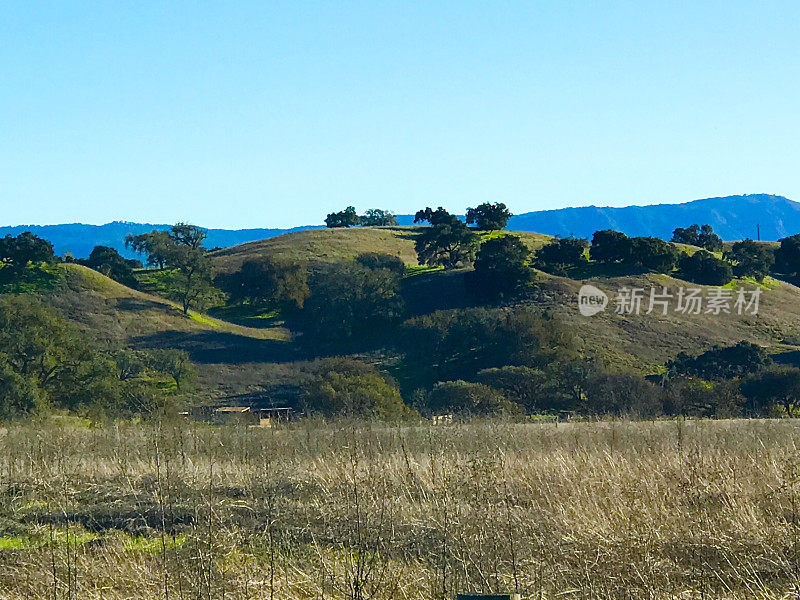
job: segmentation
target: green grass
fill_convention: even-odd
[[[131,552],[137,552],[151,554],[156,554],[160,552],[165,548],[168,550],[180,549],[184,547],[188,537],[182,533],[175,536],[166,536],[162,539],[160,536],[133,536],[125,534],[123,545],[124,549]]]
[[[37,547],[27,536],[18,537],[12,536],[0,536],[0,551],[7,550],[22,550]]]
[[[63,269],[58,265],[51,265],[47,264],[37,265],[30,264],[20,274],[9,275],[10,271],[9,267],[0,267],[0,293],[22,294],[27,293],[46,293],[53,290],[63,278]]]
[[[444,267],[439,266],[417,265],[415,266],[410,266],[406,268],[406,273],[404,274],[404,278],[408,278],[432,273],[444,271]]]

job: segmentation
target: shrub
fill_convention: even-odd
[[[405,405],[395,382],[387,375],[381,374],[372,366],[357,360],[344,358],[322,359],[311,365],[312,377],[302,394],[302,400],[306,410],[330,417],[340,417],[374,419],[388,421],[411,418],[414,413]]]
[[[582,238],[560,238],[552,241],[540,248],[536,253],[534,263],[537,268],[550,273],[565,276],[572,269],[586,262],[585,252],[589,242]]]
[[[510,401],[498,391],[483,384],[458,380],[437,383],[427,395],[425,409],[434,414],[449,414],[496,416],[505,415],[518,415],[523,413],[522,407]]]
[[[666,371],[669,376],[689,376],[712,380],[729,379],[743,376],[757,372],[771,364],[772,360],[764,348],[746,341],[742,341],[732,346],[716,346],[696,356],[691,356],[683,352],[679,353],[676,358],[666,363]]]
[[[358,255],[354,260],[359,264],[371,270],[386,269],[401,276],[405,274],[406,266],[401,258],[389,254],[374,252],[366,252]]]
[[[640,377],[626,374],[600,374],[590,380],[587,389],[585,402],[582,407],[582,412],[594,415],[609,414],[619,416],[652,417],[663,413],[663,401],[661,389],[652,383]]]

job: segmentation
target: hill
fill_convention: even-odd
[[[212,255],[216,268],[222,271],[236,270],[246,260],[261,257],[274,257],[290,260],[311,263],[348,261],[365,252],[379,252],[400,257],[409,267],[418,265],[414,244],[415,239],[420,231],[419,227],[362,227],[357,228],[313,229],[290,233],[213,252]],[[549,237],[534,232],[508,232],[519,236],[534,250],[541,246]],[[497,235],[497,232],[491,234],[487,233],[482,235]]]
[[[198,365],[198,383],[195,395],[197,401],[246,394],[262,389],[261,384],[273,378],[269,373],[273,364],[293,359],[289,330],[282,327],[254,328],[240,326],[202,314],[191,312],[187,318],[174,302],[131,289],[85,267],[74,264],[57,265],[58,280],[52,288],[42,292],[45,300],[56,308],[66,317],[89,331],[102,342],[114,346],[141,348],[174,348],[186,350]]]
[[[747,339],[778,352],[800,348],[800,289],[788,283],[772,280],[762,291],[762,302],[758,316],[732,314],[728,315],[615,315],[612,305],[602,314],[589,318],[579,315],[577,300],[579,288],[588,283],[606,291],[611,298],[622,287],[658,288],[699,287],[708,292],[708,288],[663,275],[645,275],[629,277],[596,277],[580,280],[552,276],[539,271],[534,294],[527,300],[559,314],[579,337],[588,353],[599,357],[617,369],[645,374],[656,372],[663,363],[682,351],[699,352],[715,344],[729,345]],[[245,260],[260,256],[323,262],[351,260],[360,252],[369,251],[383,252],[399,256],[410,266],[417,264],[412,242],[419,228],[354,228],[310,230],[298,232],[215,252],[213,256],[217,267],[223,270],[234,269]],[[468,307],[474,305],[464,285],[465,270],[411,273],[403,280],[401,288],[410,314],[417,315],[443,309]],[[514,231],[534,250],[550,239],[541,234]],[[736,279],[730,286],[734,293],[737,286],[753,289],[755,284]],[[689,246],[681,247],[690,253],[698,248]]]

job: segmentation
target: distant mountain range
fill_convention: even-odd
[[[127,235],[144,233],[156,230],[170,230],[171,224],[151,224],[117,221],[102,225],[75,224],[0,226],[0,236],[13,235],[29,231],[52,242],[56,254],[72,253],[76,258],[86,258],[95,246],[100,245],[112,247],[128,258],[142,258],[126,248],[124,242]],[[288,229],[266,228],[236,230],[218,229],[208,229],[205,246],[209,248],[234,246],[243,243],[277,236],[286,233],[313,228],[312,225]]]
[[[781,196],[762,194],[753,194],[696,200],[687,203],[621,207],[579,207],[523,213],[512,217],[508,228],[512,230],[529,231],[553,235],[591,238],[594,231],[602,229],[616,229],[632,236],[654,236],[669,240],[675,227],[684,227],[694,224],[710,224],[724,240],[752,239],[773,240],[800,232],[800,204]],[[35,225],[0,227],[0,235],[13,234],[30,231],[51,241],[58,255],[71,252],[77,258],[86,257],[97,244],[115,248],[129,258],[136,257],[124,247],[125,235],[169,229],[170,225],[133,223],[118,221],[102,225],[68,224],[39,226]],[[266,228],[233,230],[209,229],[206,246],[210,248],[231,246],[319,226],[305,226],[289,229]],[[413,215],[397,215],[400,225],[413,225]]]
[[[724,240],[756,239],[760,232],[760,239],[771,241],[800,232],[800,204],[781,196],[762,194],[745,195],[711,198],[676,204],[663,204],[643,206],[631,206],[619,208],[590,206],[524,213],[513,217],[508,224],[510,229],[543,233],[553,235],[583,237],[591,238],[595,230],[612,229],[622,231],[631,236],[653,236],[669,240],[675,227],[684,227],[694,224],[710,224]]]

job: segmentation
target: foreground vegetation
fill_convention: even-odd
[[[123,423],[95,428],[72,420],[10,426],[0,438],[0,598],[282,598],[413,599],[450,598],[457,591],[517,591],[530,598],[793,598],[800,586],[800,522],[798,421],[786,419],[761,421],[681,421],[518,424],[483,420],[452,426],[397,427],[309,422],[281,430],[213,428],[175,422]]]

